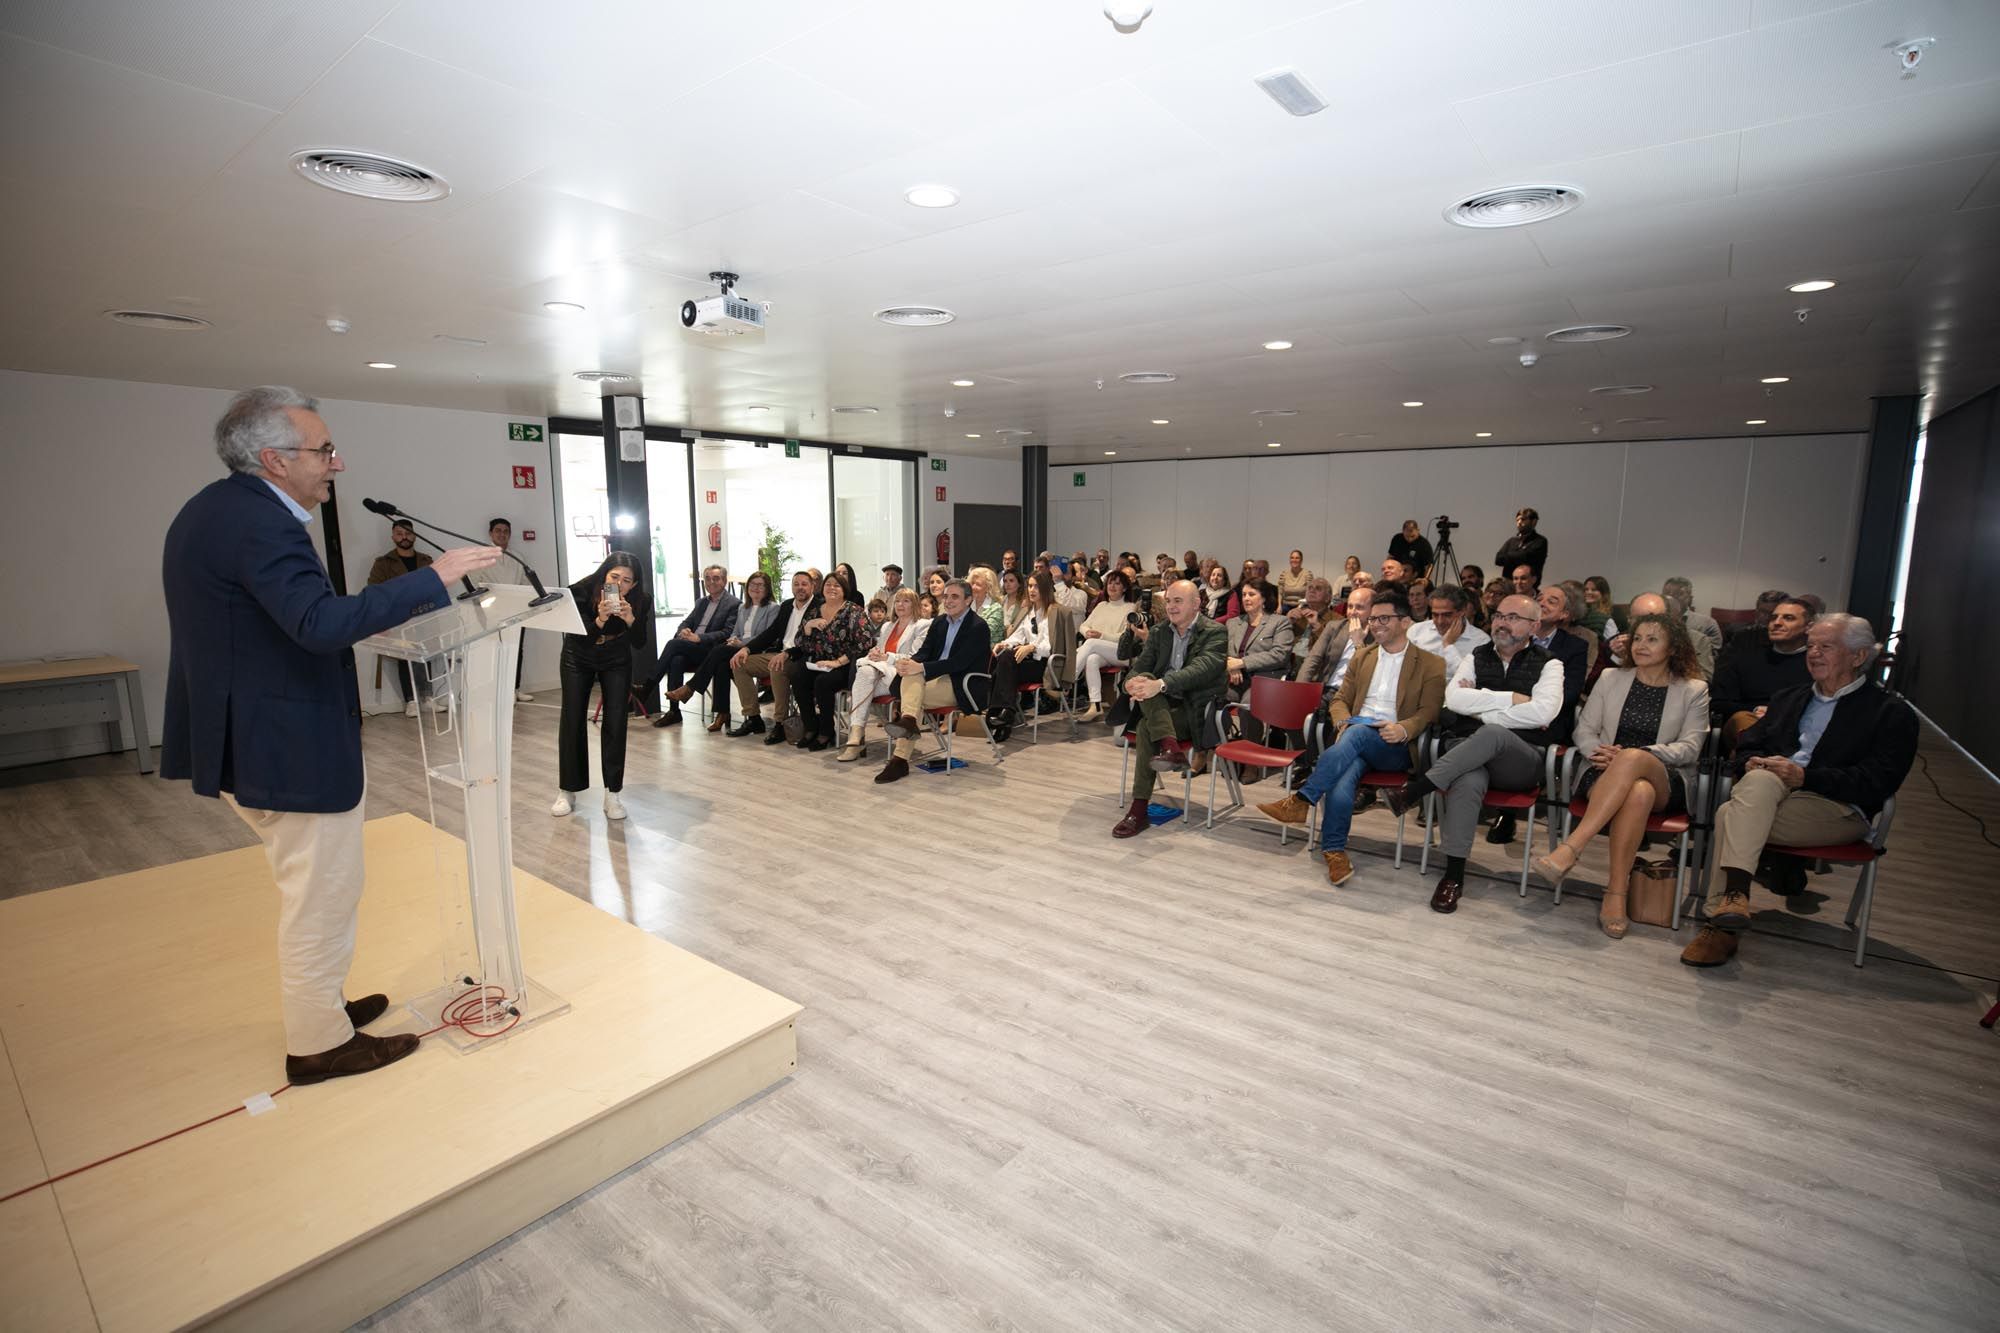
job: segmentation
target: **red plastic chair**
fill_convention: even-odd
[[[1520,791],[1507,791],[1489,788],[1483,799],[1483,807],[1525,815],[1519,891],[1521,897],[1527,896],[1532,857],[1536,812],[1540,809],[1544,792],[1556,790],[1555,771],[1562,747],[1551,745],[1544,748],[1542,760],[1543,782],[1532,788]],[[1442,791],[1426,797],[1425,810],[1428,823],[1419,870],[1426,875],[1434,835],[1440,833]],[[1447,747],[1437,744],[1433,761],[1447,752]]]
[[[1698,772],[1695,792],[1688,793],[1689,810],[1679,814],[1653,814],[1648,816],[1644,832],[1650,835],[1673,837],[1676,841],[1676,877],[1672,929],[1678,931],[1687,884],[1697,863],[1695,848],[1700,822],[1695,816],[1706,807],[1708,781],[1706,772]],[[1562,841],[1566,839],[1576,820],[1588,810],[1588,799],[1574,796],[1587,760],[1579,750],[1570,749],[1558,758],[1558,799],[1565,799],[1562,828]],[[1563,887],[1559,882],[1554,889],[1553,902],[1560,905]]]
[[[1866,840],[1825,846],[1795,846],[1767,843],[1764,851],[1806,859],[1862,867],[1844,919],[1845,924],[1856,931],[1854,966],[1863,967],[1876,877],[1880,859],[1886,855],[1886,838],[1894,816],[1895,800],[1891,796],[1872,822]],[[1725,777],[1717,793],[1717,809],[1728,801],[1733,782]]]
[[[1318,710],[1324,691],[1318,682],[1291,681],[1271,676],[1253,677],[1247,707],[1251,717],[1275,732],[1302,732]],[[1290,792],[1290,765],[1306,751],[1302,749],[1283,749],[1244,739],[1221,743],[1211,754],[1211,785],[1207,826],[1213,829],[1216,812],[1216,783],[1219,775],[1226,777],[1232,798],[1224,813],[1243,807],[1245,801],[1236,771],[1244,764],[1284,770],[1282,791]],[[1242,702],[1223,705],[1217,713],[1218,726],[1247,706]]]

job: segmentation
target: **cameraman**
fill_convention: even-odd
[[[1517,565],[1526,564],[1532,569],[1536,586],[1540,586],[1548,556],[1548,545],[1546,540],[1537,530],[1539,515],[1534,508],[1525,507],[1516,512],[1517,533],[1499,549],[1494,561],[1499,577],[1505,579]]]
[[[1434,561],[1434,550],[1416,519],[1407,519],[1399,532],[1389,540],[1387,555],[1399,562],[1411,577],[1428,575]]]

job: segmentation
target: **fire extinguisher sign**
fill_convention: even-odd
[[[947,487],[940,485],[935,488],[935,497],[938,502],[945,502],[947,495]]]
[[[536,469],[530,465],[514,465],[512,469],[513,487],[517,489],[536,489]]]

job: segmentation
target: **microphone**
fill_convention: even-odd
[[[362,504],[365,509],[383,516],[408,521],[413,525],[421,525],[478,545],[478,540],[423,520],[417,519],[392,502],[364,497]],[[536,571],[523,560],[508,550],[502,553],[520,565],[537,595],[531,602],[531,606],[546,605],[561,600],[562,594],[548,591],[542,583]],[[475,592],[468,576],[464,581],[468,596]],[[435,541],[430,541],[433,546],[443,550]]]

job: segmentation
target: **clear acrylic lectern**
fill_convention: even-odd
[[[465,859],[462,875],[434,835],[433,851],[440,894],[443,947],[442,985],[408,1002],[427,1027],[446,1023],[448,1008],[464,1022],[441,1033],[463,1050],[485,1044],[467,1031],[518,1030],[534,1021],[565,1012],[568,1002],[534,984],[522,970],[512,877],[510,800],[512,716],[517,645],[524,629],[582,634],[583,626],[570,594],[559,589],[540,605],[532,587],[499,584],[420,615],[358,644],[383,656],[427,665],[435,698],[447,702],[443,711],[420,713],[419,734],[433,829],[437,832],[440,792],[457,793],[463,809]]]

